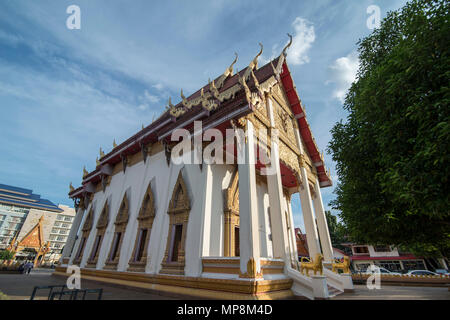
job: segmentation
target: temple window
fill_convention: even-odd
[[[165,254],[163,259],[162,266],[160,273],[175,274],[184,274],[185,260],[185,254],[186,232],[190,210],[190,202],[187,188],[183,178],[182,171],[180,171],[173,190],[172,196],[167,213],[170,217],[169,226],[169,233],[167,239]]]
[[[147,262],[147,253],[151,231],[153,223],[155,216],[154,199],[153,192],[151,187],[151,183],[149,183],[145,194],[144,195],[139,213],[137,218],[138,222],[138,231],[136,235],[133,252],[130,259],[129,264],[128,271],[140,272],[144,272]]]
[[[116,269],[120,258],[120,253],[122,245],[123,239],[123,234],[125,233],[128,222],[129,216],[129,205],[128,196],[127,192],[125,192],[114,223],[115,225],[115,231],[113,240],[110,248],[109,255],[108,254],[109,259],[107,260],[104,269]]]

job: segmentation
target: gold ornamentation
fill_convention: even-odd
[[[162,267],[160,273],[177,274],[184,274],[185,260],[185,247],[187,226],[190,210],[190,201],[187,188],[182,174],[182,170],[180,170],[178,177],[173,190],[172,197],[169,204],[169,208],[167,212],[170,216],[169,227],[169,231],[167,239],[165,254],[161,265]],[[174,257],[169,257],[169,253],[174,230],[173,225],[182,225],[181,241],[176,261],[172,261]]]
[[[236,252],[235,242],[236,240],[235,236],[236,226],[238,229],[240,223],[239,218],[239,176],[237,168],[236,168],[231,182],[229,187],[225,191],[224,198],[225,196],[224,207],[224,256],[228,257],[233,256],[239,256],[239,252]]]
[[[258,278],[262,278],[262,274],[261,272],[257,272],[257,269],[256,262],[252,256],[247,263],[247,272],[243,274],[240,272],[239,276],[241,277],[239,278],[253,278],[257,279]]]
[[[257,69],[258,67],[258,61],[259,55],[260,57],[263,52],[263,46],[260,42],[259,44],[260,48],[260,51],[255,57],[249,65],[249,68],[253,70],[253,69]]]
[[[292,44],[293,39],[292,35],[290,35],[289,33],[287,34],[290,39],[289,43],[284,47],[282,52],[283,56],[285,56],[286,58],[287,54],[287,50]]]
[[[75,190],[72,184],[72,182],[70,182],[69,188],[71,193],[72,192]]]
[[[115,139],[113,141],[113,148],[116,148],[117,146]]]
[[[96,159],[96,166],[99,166],[100,164],[100,162],[97,156]]]
[[[343,273],[350,273],[349,266],[350,268],[350,259],[348,256],[344,256],[342,262],[336,259],[334,259],[334,261],[332,264],[332,272],[334,272],[338,273],[338,270],[342,270]]]
[[[102,149],[101,146],[99,151],[100,159],[104,157],[105,155],[105,154]]]
[[[155,215],[154,198],[153,192],[151,187],[151,183],[149,183],[140,208],[139,214],[137,218],[138,222],[138,230],[135,241],[133,252],[130,259],[129,264],[130,265],[128,269],[129,271],[144,272],[147,261],[148,241],[149,243],[150,236]],[[141,257],[137,257],[136,251],[140,248],[138,248],[141,238],[140,240],[142,230],[146,230],[146,237],[143,243],[144,248]]]
[[[303,275],[303,270],[308,277],[309,273],[309,269],[310,270],[314,271],[314,275],[316,275],[317,271],[319,271],[321,276],[323,273],[323,267],[322,263],[323,259],[324,259],[322,254],[318,253],[317,253],[314,260],[309,259],[311,258],[303,257],[301,259],[300,267],[300,271]]]
[[[83,178],[84,178],[89,174],[84,165],[83,170]]]

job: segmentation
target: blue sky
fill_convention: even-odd
[[[2,152],[0,159],[0,183],[29,188],[56,203],[74,205],[67,195],[69,182],[80,185],[83,165],[89,170],[94,169],[100,146],[106,151],[111,150],[113,138],[118,143],[140,130],[142,124],[148,125],[163,109],[169,96],[177,103],[181,87],[187,95],[193,92],[212,78],[221,74],[234,58],[234,52],[240,54],[236,69],[244,69],[259,50],[258,41],[264,44],[263,62],[277,56],[287,41],[286,32],[294,34],[294,42],[288,54],[288,61],[300,96],[306,108],[307,117],[320,149],[325,150],[331,136],[329,132],[334,123],[345,117],[342,107],[342,100],[357,71],[356,41],[372,32],[366,26],[368,5],[377,5],[381,10],[381,19],[388,11],[400,8],[406,1],[395,0],[373,1],[233,1],[137,1],[61,0],[57,1],[1,0],[0,5],[0,145]],[[74,4],[81,8],[81,30],[70,30],[66,27],[67,7]],[[303,226],[298,194],[292,198],[295,226]],[[326,208],[333,197],[332,188],[321,189]],[[337,179],[331,157],[325,154],[326,164],[330,167],[335,184]]]

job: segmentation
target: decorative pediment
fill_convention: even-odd
[[[177,180],[174,187],[172,197],[170,201],[168,213],[171,213],[177,211],[181,211],[190,210],[190,202],[188,194],[188,191],[181,170],[180,171]]]
[[[85,221],[83,227],[82,231],[84,232],[86,231],[90,231],[92,227],[93,221],[93,207],[91,207],[91,209],[89,211]]]
[[[18,247],[41,248],[44,244],[42,225],[43,216],[42,215],[38,222],[24,237],[18,244]]]
[[[153,192],[151,187],[151,183],[149,183],[145,194],[142,202],[138,217],[137,218],[138,220],[142,220],[154,217],[155,216],[154,197]]]
[[[121,204],[119,208],[119,211],[116,217],[115,224],[118,225],[126,224],[128,222],[129,214],[129,202],[128,200],[127,193],[125,193]]]
[[[107,201],[106,201],[97,223],[97,229],[103,229],[107,227],[109,219],[109,206]]]

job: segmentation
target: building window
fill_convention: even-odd
[[[116,259],[118,249],[119,247],[119,243],[121,239],[122,233],[120,232],[116,232],[114,237],[112,251],[111,249],[111,254],[109,258],[110,261],[114,261],[115,257]]]
[[[413,270],[426,270],[426,268],[423,261],[421,260],[408,260],[406,261],[402,261],[402,263],[404,267],[404,269],[408,271]]]
[[[91,262],[96,256],[101,242],[102,236],[103,235],[98,235],[96,238],[94,245],[94,247],[92,251],[91,255],[89,259]]]
[[[181,245],[182,235],[183,225],[179,224],[180,225],[175,225],[173,226],[174,230],[174,237],[172,249],[171,261],[173,262],[177,262],[178,260],[178,256],[179,252],[181,249]]]
[[[134,257],[134,261],[140,261],[143,256],[148,229],[141,229],[140,232],[139,236],[138,245],[135,258]]]
[[[400,261],[396,261],[392,260],[394,261],[383,261],[375,262],[376,265],[380,267],[382,267],[390,271],[398,271],[402,270],[402,267]]]
[[[377,252],[391,252],[391,250],[390,246],[374,246],[374,251]]]
[[[86,237],[83,237],[81,240],[78,250],[78,251],[76,255],[75,260],[79,260],[81,257],[82,252],[83,252],[86,240]]]
[[[368,254],[369,252],[368,247],[366,246],[356,246],[354,247],[353,247],[355,255],[356,254]]]
[[[235,247],[234,248],[235,252],[235,256],[238,257],[240,256],[240,244],[239,231],[239,227],[236,226],[234,229],[234,239],[235,239],[234,243]]]

